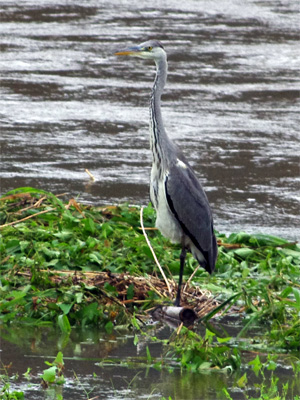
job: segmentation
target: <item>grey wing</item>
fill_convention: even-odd
[[[200,262],[203,267],[210,273],[214,270],[217,254],[217,245],[215,236],[213,230],[213,222],[212,215],[208,200],[205,193],[193,171],[187,164],[180,162],[171,167],[165,181],[165,188],[167,201],[170,209],[180,224],[184,232],[191,240],[204,256],[205,262]]]

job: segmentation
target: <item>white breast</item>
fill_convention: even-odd
[[[182,228],[174,217],[168,205],[165,192],[165,180],[167,173],[165,175],[162,179],[158,179],[158,171],[154,164],[151,171],[150,198],[156,210],[156,226],[161,232],[164,236],[174,243],[181,243],[183,234]]]

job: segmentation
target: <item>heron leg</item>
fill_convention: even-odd
[[[185,246],[183,244],[180,256],[180,271],[179,276],[178,289],[176,299],[174,303],[175,306],[178,307],[180,306],[181,294],[181,290],[183,274],[185,262],[186,254],[187,251]]]

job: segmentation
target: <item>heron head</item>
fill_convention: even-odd
[[[153,60],[156,61],[160,60],[162,58],[166,57],[166,54],[162,45],[159,41],[155,40],[150,40],[145,42],[144,42],[137,46],[135,46],[129,47],[123,50],[116,52],[115,55],[120,56],[130,56]]]

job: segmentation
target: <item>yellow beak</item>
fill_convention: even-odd
[[[129,51],[125,50],[127,51],[123,51],[117,52],[114,54],[117,56],[123,56],[132,55],[136,53],[135,51],[131,51],[127,50]]]
[[[131,55],[135,56],[140,53],[142,49],[138,46],[133,46],[135,47],[130,47],[126,49],[119,51],[114,54],[117,56],[131,56]]]

